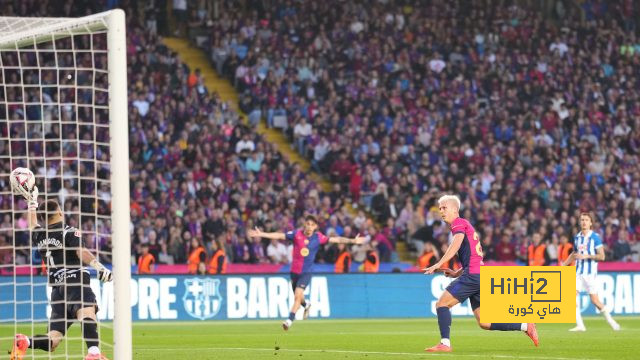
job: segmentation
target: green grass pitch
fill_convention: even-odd
[[[454,352],[450,354],[429,354],[422,351],[425,347],[435,345],[440,338],[436,319],[334,320],[318,320],[296,321],[290,331],[284,333],[278,321],[214,321],[192,322],[137,322],[133,328],[133,360],[187,359],[191,360],[210,359],[409,359],[430,358],[467,359],[509,359],[513,358],[559,360],[582,359],[640,359],[640,317],[617,317],[623,329],[615,333],[601,317],[585,318],[588,331],[583,333],[571,333],[567,331],[572,324],[539,324],[540,348],[535,348],[527,336],[521,332],[495,332],[480,330],[472,318],[454,318],[451,337]],[[61,345],[55,354],[59,356],[64,354],[67,346],[73,359],[82,359],[82,344],[78,325],[74,324],[69,334],[71,339]],[[0,359],[8,359],[7,351],[10,345],[7,338],[13,335],[13,326],[3,325],[0,329]],[[110,341],[110,323],[103,325],[103,340]],[[47,353],[38,350],[34,359],[48,359]],[[39,333],[44,333],[46,326],[38,323],[34,329]],[[104,351],[112,360],[112,348],[102,346]],[[31,332],[31,325],[18,327],[20,331]],[[29,351],[25,359],[33,359]]]

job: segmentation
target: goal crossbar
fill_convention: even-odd
[[[35,38],[35,42],[44,41],[51,41],[52,37],[56,39],[78,34],[84,34],[107,30],[107,24],[105,19],[114,11],[109,11],[78,18],[30,18],[0,17],[0,49],[16,49],[25,45],[32,44]]]

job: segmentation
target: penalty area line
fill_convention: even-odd
[[[277,350],[273,348],[258,348],[236,347],[197,347],[188,349],[192,350],[211,351],[211,350],[234,351],[275,352],[289,352],[293,353],[297,352],[316,353],[351,354],[356,354],[400,356],[414,356],[418,357],[441,356],[466,357],[483,358],[492,357],[490,358],[521,359],[533,359],[556,360],[598,360],[596,359],[557,357],[533,356],[521,356],[490,354],[466,354],[444,353],[421,353],[399,352],[368,351],[350,350],[326,349],[291,349],[281,348]],[[134,348],[133,351],[184,351],[184,348]]]

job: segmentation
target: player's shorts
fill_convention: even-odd
[[[463,273],[463,274],[451,283],[450,283],[446,289],[451,294],[461,303],[468,299],[470,300],[472,311],[481,306],[480,305],[480,274],[473,274]]]
[[[301,288],[304,290],[309,285],[311,278],[311,273],[300,273],[302,274],[291,273],[291,279],[292,289],[295,291],[296,288]]]
[[[53,330],[58,331],[64,335],[69,326],[77,319],[77,311],[83,308],[94,306],[97,314],[98,307],[95,295],[89,285],[73,284],[69,284],[66,286],[53,286],[51,296],[51,317],[49,323],[49,331]]]
[[[589,294],[597,294],[596,279],[598,275],[592,274],[577,274],[576,277],[576,288],[577,292],[586,292]]]

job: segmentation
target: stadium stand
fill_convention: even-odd
[[[184,264],[193,249],[192,238],[207,249],[207,259],[212,255],[212,242],[217,239],[225,246],[227,256],[233,263],[269,263],[269,242],[249,241],[245,230],[258,226],[268,230],[279,228],[290,229],[297,225],[305,213],[317,214],[324,231],[355,236],[356,224],[365,221],[343,210],[340,194],[325,192],[296,165],[285,159],[273,144],[268,143],[251,128],[244,124],[240,115],[203,85],[203,80],[197,69],[190,69],[164,45],[144,14],[143,2],[121,3],[128,15],[128,68],[130,110],[131,212],[135,258],[142,252],[141,245],[146,243],[159,264]],[[5,2],[9,9],[3,15],[40,16],[44,14],[58,16],[78,16],[73,7],[55,8],[52,3]],[[71,207],[75,203],[67,199],[77,184],[65,183],[59,201]],[[332,263],[337,255],[334,249],[327,249],[319,255],[318,261]],[[87,12],[98,12],[106,9],[104,4],[87,4]],[[17,263],[28,261],[28,254],[20,254]],[[8,196],[2,203],[9,209],[11,200]],[[0,242],[11,242],[4,233]],[[0,261],[11,261],[9,252]],[[106,250],[111,246],[106,242],[100,245]],[[4,165],[10,171],[11,163]]]
[[[463,197],[463,216],[478,225],[488,260],[527,261],[527,248],[535,231],[541,234],[553,259],[563,235],[574,233],[579,210],[595,210],[609,260],[640,261],[640,39],[637,35],[638,6],[629,1],[569,1],[567,8],[541,9],[536,1],[480,1],[464,7],[457,2],[434,0],[425,5],[418,1],[327,2],[272,0],[268,11],[255,1],[244,2],[246,9],[236,3],[200,1],[189,4],[185,25],[152,2],[120,1],[128,14],[131,182],[134,254],[146,243],[160,264],[185,264],[195,237],[211,252],[210,242],[221,240],[232,263],[269,263],[268,243],[248,241],[246,228],[291,229],[306,211],[320,216],[321,231],[352,236],[361,231],[375,241],[383,261],[393,260],[396,241],[408,241],[418,256],[428,241],[440,255],[446,247],[447,229],[439,223],[434,201],[443,191],[456,192]],[[171,20],[210,54],[212,63],[241,93],[240,109],[248,115],[249,123],[202,83],[202,77],[162,44],[159,34],[169,34]],[[293,146],[334,183],[334,190],[327,193],[253,130],[256,122],[263,120],[287,134]],[[76,11],[99,12],[119,2],[65,2],[63,7],[52,1],[29,2],[5,0],[0,2],[7,16],[81,16]],[[317,261],[332,263],[338,252],[327,247]],[[355,216],[342,208],[348,202],[359,210]],[[365,250],[358,248],[353,260],[362,261]],[[0,254],[0,261],[9,261],[9,254]],[[0,244],[12,241],[2,234]]]
[[[192,37],[209,53],[213,64],[243,93],[242,109],[256,119],[264,118],[269,126],[281,128],[300,152],[312,160],[317,170],[343,186],[343,193],[374,214],[396,234],[414,243],[419,254],[425,242],[432,242],[439,251],[446,241],[446,230],[438,224],[434,198],[445,190],[463,195],[464,216],[479,226],[488,261],[498,259],[497,250],[507,248],[506,260],[527,261],[527,248],[535,231],[546,241],[550,258],[556,258],[560,237],[574,233],[579,210],[595,210],[609,260],[638,260],[640,233],[640,117],[639,78],[640,44],[637,35],[638,6],[629,1],[568,1],[552,9],[543,8],[544,2],[520,1],[478,1],[467,4],[436,0],[425,3],[417,1],[323,2],[270,1],[273,6],[244,8],[229,3],[218,17],[204,18]]]

